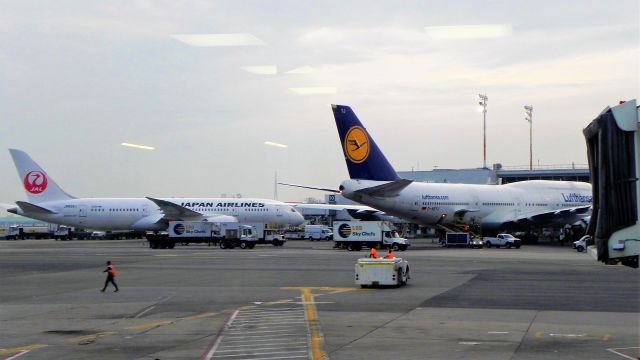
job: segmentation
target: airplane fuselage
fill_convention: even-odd
[[[166,229],[166,217],[162,210],[152,201],[145,198],[83,198],[37,203],[42,207],[52,211],[51,213],[43,212],[26,212],[17,207],[17,214],[44,221],[69,226],[99,230],[125,230],[156,231]],[[202,198],[166,198],[162,199],[202,214],[201,216],[188,218],[182,217],[174,220],[204,220],[210,217],[222,218],[226,215],[231,220],[243,223],[270,223],[278,225],[297,224],[302,222],[302,216],[286,204],[262,199]]]
[[[424,225],[449,224],[455,222],[470,224],[479,224],[485,229],[496,229],[507,223],[547,212],[590,205],[592,201],[591,184],[579,182],[533,180],[501,185],[448,184],[444,183],[425,183],[413,182],[399,192],[397,196],[379,197],[358,193],[357,190],[388,183],[384,181],[358,180],[351,179],[341,183],[342,193],[345,197],[360,203],[382,210],[389,214]],[[573,222],[580,220],[585,215],[576,213],[575,217],[564,217],[562,221]]]

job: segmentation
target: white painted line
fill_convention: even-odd
[[[140,313],[135,316],[134,318],[139,318],[146,313],[156,307],[155,306],[154,304],[153,306],[151,306],[146,309]]]
[[[214,342],[203,358],[205,360],[210,360],[223,339],[223,335],[224,331],[233,321],[238,312],[236,309],[225,323],[222,328]]]
[[[628,347],[626,348],[615,348],[605,349],[608,351],[627,359],[633,360],[637,360],[639,358],[635,358],[621,353],[615,350],[637,349],[640,349],[640,347]]]
[[[6,360],[12,360],[18,358],[18,357],[23,355],[31,351],[31,349],[27,350],[24,350],[10,357],[3,359]]]
[[[285,351],[275,352],[255,353],[251,354],[253,353],[238,354],[228,355],[214,356],[214,358],[234,357],[241,356],[245,356],[266,355],[276,354],[289,353],[298,353],[302,352],[305,353],[309,352],[306,350],[302,350],[304,351]]]
[[[262,335],[251,335],[245,336],[235,335],[234,338],[243,338],[262,337],[270,337],[276,339],[280,339],[280,337],[285,336],[292,336],[301,335],[298,333],[289,333],[287,334],[282,334]],[[305,337],[307,337],[307,334],[305,334]],[[255,341],[253,340],[251,339],[251,341]]]
[[[298,356],[283,356],[269,357],[253,358],[250,360],[264,360],[283,359],[304,358],[308,358],[308,355],[302,355]]]
[[[510,332],[506,331],[489,331],[488,334],[507,334]]]
[[[262,334],[280,332],[284,332],[293,330],[294,329],[287,328],[285,329],[276,330],[270,331],[258,331],[254,332],[244,331],[235,331],[239,334]],[[230,334],[233,335],[238,335],[236,334]]]
[[[218,349],[239,348],[249,348],[257,346],[267,346],[285,345],[300,346],[296,344],[306,344],[309,342],[305,341],[289,342],[280,343],[256,344],[250,344],[240,345],[228,344],[228,341],[224,341],[226,342]],[[243,342],[247,342],[243,340],[239,342]],[[223,350],[218,350],[219,353]],[[269,340],[263,340],[266,341],[271,341]]]
[[[285,340],[279,337],[272,339],[258,339],[250,340],[253,342],[277,341],[280,341]],[[231,343],[235,343],[239,342],[242,343],[246,343],[247,340],[243,339],[244,340],[234,340],[227,337],[225,341],[225,345]],[[294,343],[303,342],[307,343],[307,334],[303,334],[305,335],[301,337],[300,341],[295,341],[291,343]],[[296,340],[294,339],[288,338],[287,340]],[[248,345],[246,346],[250,346],[252,345]]]
[[[587,335],[585,334],[549,334],[549,336],[554,337],[582,337]]]
[[[482,343],[480,342],[459,342],[459,344],[466,345],[477,345]]]
[[[262,309],[250,310],[243,310],[241,314],[239,315],[252,314],[271,314],[289,312],[297,312],[304,311],[304,309],[299,307],[295,307],[297,308],[285,308],[281,310],[272,309],[266,310]]]
[[[273,347],[253,348],[249,348],[245,347],[239,348],[235,350],[220,350],[216,351],[216,354],[221,353],[228,352],[232,352],[251,351],[255,351],[272,350],[283,349],[282,345],[277,347]],[[293,346],[291,347],[287,347],[287,349],[297,350],[296,349],[302,350],[306,350],[306,346]]]
[[[296,319],[294,320],[290,320],[282,322],[254,322],[240,323],[236,325],[232,326],[233,327],[249,327],[257,325],[266,325],[270,326],[283,325],[289,325],[299,323],[305,323],[305,319]]]
[[[272,321],[291,320],[304,319],[304,317],[300,315],[295,315],[297,316],[286,316],[267,318],[247,318],[247,320],[242,319],[240,320],[236,319],[236,321],[234,322],[249,323],[267,322]]]

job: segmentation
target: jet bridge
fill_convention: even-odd
[[[607,107],[583,130],[587,145],[590,174],[593,192],[593,209],[587,233],[592,236],[593,244],[587,244],[589,253],[596,259],[606,264],[621,264],[637,268],[640,251],[640,223],[639,219],[640,209],[640,123],[639,110],[635,99],[611,108]]]

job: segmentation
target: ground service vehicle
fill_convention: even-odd
[[[315,240],[325,240],[327,241],[333,239],[333,234],[332,229],[325,225],[306,225],[305,227],[304,238],[312,241]]]
[[[250,249],[254,248],[258,240],[254,227],[234,222],[216,223],[200,221],[170,221],[167,233],[152,234],[147,234],[147,239],[150,247],[154,249],[163,248],[173,249],[178,242],[185,245],[192,243],[206,243],[210,245],[216,245],[223,249],[230,249],[237,246],[243,249]]]
[[[21,239],[19,240],[30,239],[45,239],[49,238],[53,235],[51,231],[48,226],[10,226],[7,230],[5,238],[8,240],[14,240]]]
[[[445,234],[444,240],[442,245],[446,247],[461,246],[465,247],[470,246],[470,237],[469,233],[461,232],[449,232]]]
[[[382,221],[334,221],[333,226],[334,234],[335,247],[340,248],[345,248],[350,251],[360,251],[363,247],[374,248],[386,247],[391,248],[395,251],[399,250],[405,251],[410,244],[407,239],[401,238],[388,222]]]
[[[497,237],[484,237],[483,239],[484,243],[487,248],[494,246],[498,248],[502,246],[509,248],[513,247],[517,248],[521,248],[521,239],[516,238],[509,234],[498,234]]]
[[[360,258],[355,265],[355,282],[362,287],[386,285],[398,286],[406,285],[410,277],[410,269],[407,261],[401,258],[387,259],[382,259]]]
[[[270,228],[267,224],[261,223],[246,223],[245,225],[253,226],[255,228],[257,236],[257,244],[271,244],[274,246],[282,246],[287,240],[283,234],[279,230],[274,228]]]
[[[578,240],[573,242],[573,246],[578,252],[582,252],[586,250],[587,248],[587,243],[591,238],[591,236],[590,235],[586,235],[584,236]]]
[[[83,240],[91,238],[92,233],[90,232],[62,225],[59,225],[53,233],[53,238],[57,240],[69,240],[74,239]]]

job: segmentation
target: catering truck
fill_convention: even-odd
[[[165,248],[173,249],[176,244],[207,243],[209,245],[216,245],[223,249],[231,249],[237,246],[243,249],[250,249],[254,248],[258,240],[256,232],[253,226],[242,224],[235,222],[221,222],[217,223],[202,221],[170,221],[168,228],[166,233],[148,233],[146,237],[149,242],[149,245],[152,249]]]
[[[259,223],[248,223],[244,225],[254,226],[257,237],[257,244],[271,244],[274,246],[282,246],[287,240],[280,230],[276,228],[270,227],[269,224]]]
[[[7,240],[11,240],[38,239],[46,239],[51,238],[53,234],[53,230],[49,226],[31,225],[26,225],[22,226],[18,225],[8,227],[5,237]]]
[[[363,247],[374,248],[387,247],[396,250],[406,251],[410,244],[407,239],[400,237],[396,231],[389,222],[383,221],[333,221],[334,247],[346,249],[350,251],[360,251]]]

